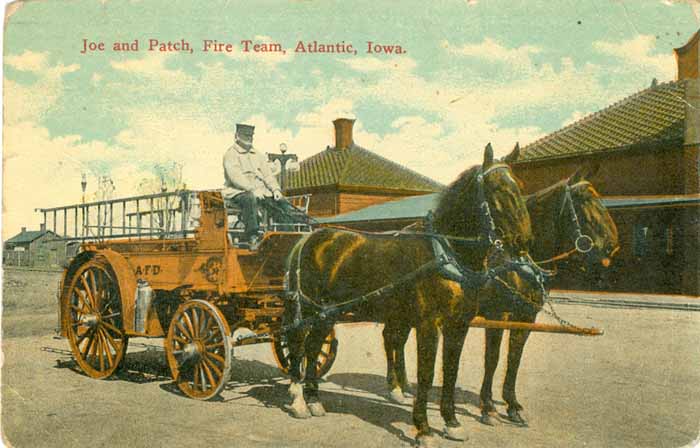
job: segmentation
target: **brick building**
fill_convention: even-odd
[[[334,120],[335,132],[335,146],[330,147],[301,162],[298,171],[290,173],[287,179],[285,191],[285,195],[312,194],[309,211],[312,216],[326,216],[349,212],[373,205],[412,196],[427,194],[442,190],[443,185],[361,147],[354,143],[352,133],[354,120],[341,118]]]

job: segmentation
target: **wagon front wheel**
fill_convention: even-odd
[[[338,349],[338,341],[335,334],[335,330],[331,330],[324,340],[323,344],[315,363],[316,377],[320,378],[326,375],[331,368],[336,358]],[[290,355],[288,345],[285,337],[281,335],[272,342],[273,353],[279,368],[284,374],[288,374],[290,365]]]
[[[205,400],[218,396],[230,377],[232,359],[230,347],[230,329],[219,309],[211,303],[200,300],[193,300],[185,303],[179,307],[172,319],[165,343],[166,357],[174,380],[181,391],[190,398]]]
[[[65,292],[62,300],[63,314],[67,320],[65,328],[73,355],[79,367],[90,377],[100,379],[110,377],[118,367],[124,356],[127,346],[127,337],[123,329],[121,302],[117,280],[112,270],[107,263],[97,259],[92,259],[80,266],[71,279],[69,288]]]

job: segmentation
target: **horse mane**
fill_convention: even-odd
[[[441,193],[437,207],[434,212],[434,228],[439,233],[462,236],[477,236],[481,229],[480,217],[477,200],[476,179],[480,171],[480,166],[476,165],[466,170]]]

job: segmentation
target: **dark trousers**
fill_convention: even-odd
[[[245,236],[250,237],[257,234],[260,227],[258,216],[258,201],[252,192],[242,192],[232,198],[231,201],[241,209],[241,219],[243,222],[245,229]]]

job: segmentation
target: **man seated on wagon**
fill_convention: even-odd
[[[283,222],[290,222],[286,218],[295,216],[299,213],[283,196],[279,185],[272,171],[264,153],[260,152],[253,147],[254,126],[243,124],[236,124],[235,142],[227,151],[224,156],[223,161],[225,184],[222,194],[227,203],[231,203],[241,209],[241,219],[245,227],[244,237],[252,247],[257,243],[260,227],[258,211],[260,205],[269,208],[277,220]]]

